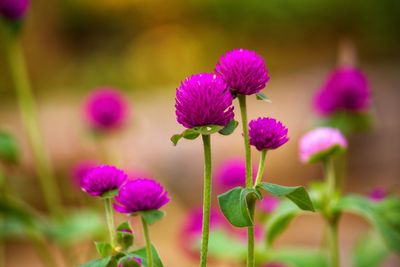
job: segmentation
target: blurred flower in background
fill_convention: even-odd
[[[267,195],[265,196],[264,196],[262,200],[257,202],[257,206],[261,209],[260,210],[268,214],[272,213],[277,207],[279,204],[279,198],[273,196]]]
[[[388,194],[386,189],[380,187],[376,187],[370,191],[368,195],[369,199],[373,201],[378,202],[386,198]]]
[[[30,5],[30,0],[0,0],[0,15],[10,20],[16,20],[20,19],[25,16]]]

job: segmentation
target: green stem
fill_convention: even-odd
[[[2,25],[4,26],[3,30],[6,41],[5,42],[6,53],[12,81],[16,90],[19,108],[22,117],[22,121],[28,137],[29,144],[30,144],[37,173],[40,181],[44,196],[48,209],[54,215],[60,214],[60,204],[59,193],[54,178],[53,173],[41,134],[37,116],[37,112],[35,99],[30,86],[19,36],[6,27],[9,25]]]
[[[104,202],[106,215],[107,224],[109,233],[109,237],[111,245],[114,248],[116,244],[115,241],[115,232],[114,219],[112,205],[112,198],[104,198]]]
[[[267,154],[267,150],[262,150],[258,169],[255,185],[256,186],[261,182],[262,176],[264,171],[266,155]]]
[[[153,267],[153,258],[151,245],[151,241],[150,239],[148,225],[142,215],[141,220],[142,224],[146,243],[146,248],[147,262],[147,266],[149,267]]]
[[[202,230],[201,250],[200,261],[200,266],[205,267],[207,264],[208,245],[209,239],[209,232],[211,201],[211,170],[211,148],[210,135],[202,135],[203,144],[204,152],[204,175],[203,198],[203,207]]]
[[[251,150],[249,140],[248,123],[247,118],[246,95],[238,95],[238,97],[240,108],[242,122],[242,126],[244,139],[245,154],[246,160],[246,188],[253,188],[252,173],[251,154]],[[248,240],[247,263],[247,267],[255,267],[254,252],[254,248],[255,244],[254,239],[254,226],[248,226]],[[255,200],[254,203],[249,204],[251,218],[254,219],[254,210]]]
[[[331,220],[332,221],[328,221],[328,228],[329,236],[328,241],[329,239],[329,250],[331,267],[338,267],[340,266],[339,257],[338,237],[337,227],[337,223],[335,219],[335,221]]]

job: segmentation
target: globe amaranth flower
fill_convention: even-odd
[[[264,196],[262,200],[257,202],[258,207],[264,212],[267,213],[271,213],[276,209],[279,204],[279,198],[273,196],[267,195],[265,196]]]
[[[221,57],[215,68],[215,72],[223,78],[231,89],[231,90],[234,95],[238,94],[247,95],[255,94],[262,90],[270,79],[263,58],[253,51],[242,49],[235,49],[228,52]]]
[[[286,143],[289,139],[287,136],[288,130],[282,123],[273,118],[258,118],[258,119],[250,121],[249,126],[249,132],[250,144],[256,147],[258,151],[267,150],[272,150],[278,148]]]
[[[116,189],[119,189],[122,184],[126,181],[127,177],[125,172],[113,166],[102,165],[95,167],[89,171],[85,177],[81,181],[81,186],[82,190],[92,196],[101,196],[108,192],[112,191]]]
[[[136,179],[132,180],[127,180],[121,187],[118,194],[115,198],[117,203],[113,205],[115,210],[121,213],[133,214],[137,212],[149,210],[155,210],[160,208],[166,204],[170,201],[168,194],[161,185],[157,182],[151,179]]]
[[[30,0],[0,0],[0,15],[10,20],[18,20],[24,17],[30,5]]]
[[[219,77],[213,74],[201,73],[189,77],[182,81],[180,86],[176,91],[176,111],[177,121],[185,127],[188,128],[192,128],[197,126],[216,125],[225,126],[228,122],[232,120],[234,116],[232,103],[233,99],[225,82]]]
[[[134,257],[125,257],[119,262],[118,267],[138,267],[142,266],[142,260],[140,258]]]
[[[347,68],[340,68],[331,73],[325,84],[316,94],[314,100],[314,107],[320,114],[326,116],[341,111],[359,112],[364,111],[371,105],[371,95],[366,77],[361,71],[354,68],[345,67]]]
[[[74,166],[72,172],[72,176],[74,180],[74,183],[80,187],[83,180],[90,171],[98,165],[92,161],[82,161],[84,162],[79,162],[78,164]]]
[[[244,158],[232,158],[222,162],[220,166],[217,169],[215,173],[215,184],[219,191],[224,192],[235,187],[240,186],[245,186],[246,174],[246,166]],[[256,176],[256,169],[253,165],[253,181]]]
[[[320,127],[310,131],[304,135],[301,139],[299,143],[299,148],[300,160],[304,163],[311,163],[316,162],[325,158],[331,155],[344,151],[347,147],[347,141],[343,134],[339,130],[335,128],[324,127]]]
[[[111,88],[99,88],[94,91],[88,98],[85,107],[86,116],[87,120],[94,129],[99,130],[109,130],[114,129],[119,127],[123,124],[126,119],[128,111],[128,105],[125,100],[123,96],[116,90]]]
[[[371,191],[368,195],[368,196],[371,201],[378,202],[384,200],[387,196],[387,192],[384,188],[378,187],[371,190]]]

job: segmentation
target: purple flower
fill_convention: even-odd
[[[260,209],[266,213],[271,213],[276,209],[279,204],[279,198],[273,196],[267,195],[266,195],[261,201],[257,202]]]
[[[117,203],[113,205],[115,210],[121,213],[126,213],[131,214],[142,211],[159,209],[160,208],[169,202],[168,194],[160,184],[155,181],[151,179],[136,179],[134,180],[127,180],[121,187],[118,194],[115,199]]]
[[[92,196],[101,196],[106,193],[119,188],[123,184],[127,178],[127,176],[124,171],[120,170],[113,166],[103,165],[102,166],[98,166],[89,171],[85,177],[81,181],[81,186],[82,190]]]
[[[232,158],[222,162],[218,169],[216,170],[215,175],[215,184],[220,191],[223,192],[238,186],[245,186],[246,172],[245,160],[242,158]],[[253,180],[255,179],[256,173],[256,169],[253,165]]]
[[[117,128],[121,126],[126,118],[128,110],[128,106],[124,98],[117,90],[110,88],[99,88],[94,91],[89,97],[85,105],[86,117],[88,121],[94,129],[99,130],[108,130]]]
[[[97,166],[97,164],[91,161],[83,161],[74,166],[73,170],[72,171],[72,176],[76,185],[79,185],[80,188],[83,180],[86,176],[93,168]]]
[[[258,118],[258,119],[250,121],[249,126],[249,130],[250,144],[256,147],[258,151],[267,150],[272,150],[278,148],[287,142],[289,139],[287,136],[288,130],[282,123],[273,118]]]
[[[257,93],[265,87],[270,78],[269,77],[263,58],[253,51],[242,49],[235,49],[224,54],[216,65],[215,72],[223,78],[231,89],[231,90],[234,95],[238,94],[249,95]]]
[[[344,111],[357,112],[366,110],[371,105],[371,96],[367,80],[362,72],[354,68],[347,68],[340,68],[331,73],[325,84],[316,94],[314,101],[315,109],[322,115],[330,115],[339,111]]]
[[[189,77],[182,81],[180,86],[176,91],[176,111],[177,121],[185,127],[188,128],[192,128],[197,126],[216,125],[225,126],[228,122],[232,120],[234,116],[232,103],[233,99],[229,91],[225,82],[219,77],[213,74],[201,73]]]
[[[377,202],[381,201],[386,198],[387,194],[387,191],[383,188],[377,187],[378,188],[374,188],[368,195],[368,196],[371,201]]]
[[[118,267],[138,267],[142,266],[142,260],[140,258],[132,257],[128,257],[124,258],[119,262]]]
[[[26,13],[30,4],[30,0],[0,0],[0,15],[10,20],[16,20],[20,19],[25,16]]]
[[[334,128],[325,127],[321,127],[310,131],[303,136],[300,141],[299,146],[300,160],[305,163],[311,163],[316,162],[326,157],[344,150],[347,148],[347,140],[338,129]]]

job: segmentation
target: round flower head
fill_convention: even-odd
[[[263,89],[270,78],[269,77],[263,58],[253,51],[242,49],[235,49],[224,54],[216,65],[215,72],[223,78],[231,89],[231,90],[234,95],[238,94],[249,95],[257,93]]]
[[[279,204],[279,198],[273,196],[267,195],[266,195],[261,201],[257,202],[260,209],[266,213],[271,213],[276,209]]]
[[[127,257],[125,258],[119,262],[118,267],[138,267],[142,266],[142,262],[140,258],[132,257]]]
[[[30,0],[0,0],[0,15],[10,20],[18,20],[25,16],[26,13],[30,4]]]
[[[85,106],[86,116],[88,121],[94,129],[99,130],[108,130],[112,129],[117,128],[122,125],[126,117],[128,108],[124,98],[119,92],[111,88],[101,88],[94,91],[89,97],[87,101]]]
[[[126,213],[131,214],[142,211],[151,210],[155,210],[160,208],[169,202],[168,194],[160,184],[155,181],[151,179],[137,179],[133,180],[127,180],[121,187],[118,194],[115,199],[117,203],[113,205],[115,210],[121,213]]]
[[[315,109],[322,115],[330,115],[339,111],[344,111],[357,112],[366,110],[371,105],[371,96],[366,77],[364,76],[362,72],[354,68],[340,68],[331,73],[325,84],[317,93],[314,100]]]
[[[249,126],[249,130],[250,144],[256,147],[258,151],[267,150],[272,150],[278,148],[287,142],[289,139],[287,136],[288,130],[282,123],[272,118],[258,118],[258,119],[250,121]]]
[[[300,141],[299,146],[300,160],[305,163],[313,163],[325,158],[333,154],[343,151],[347,148],[347,140],[338,129],[334,128],[325,127],[321,127],[310,131],[303,136]]]
[[[101,196],[108,192],[118,189],[125,181],[128,178],[124,171],[120,170],[113,166],[102,165],[95,167],[89,171],[85,177],[81,181],[81,186],[82,190],[92,196]]]
[[[387,195],[387,191],[383,188],[377,187],[378,188],[374,188],[368,195],[369,199],[372,201],[377,202],[381,201],[385,199]]]
[[[225,126],[228,122],[232,120],[234,116],[232,103],[233,98],[230,93],[225,82],[219,77],[213,74],[203,73],[190,76],[183,81],[182,81],[180,86],[176,91],[176,111],[177,121],[185,127],[188,128],[192,128],[197,126],[216,125]]]
[[[242,158],[232,158],[223,162],[215,172],[215,184],[220,191],[223,192],[238,186],[244,186],[246,177],[246,169],[245,160]],[[255,179],[256,173],[256,169],[253,165],[253,180]]]

